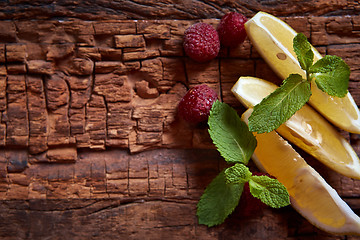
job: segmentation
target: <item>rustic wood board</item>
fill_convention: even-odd
[[[268,209],[249,219],[242,219],[237,209],[223,225],[211,228],[196,224],[196,204],[206,186],[225,164],[211,143],[206,126],[189,126],[176,116],[177,103],[188,88],[200,83],[206,83],[218,91],[222,99],[241,113],[244,109],[230,93],[230,89],[240,75],[258,76],[280,84],[280,81],[255,51],[248,40],[237,49],[222,49],[219,57],[209,63],[199,64],[184,56],[181,43],[184,30],[193,23],[202,21],[217,25],[221,16],[227,11],[236,10],[250,17],[261,9],[282,18],[298,31],[305,33],[320,52],[341,56],[351,67],[350,90],[356,101],[360,104],[360,18],[357,14],[360,8],[358,1],[339,1],[335,3],[324,1],[311,2],[301,1],[295,4],[272,1],[233,3],[190,1],[186,5],[163,1],[147,4],[143,1],[126,1],[109,4],[102,1],[91,1],[49,3],[23,1],[22,5],[0,2],[0,84],[0,239],[166,239],[243,239],[335,239],[359,239],[351,236],[333,236],[316,229],[290,207],[278,210]],[[360,182],[339,175],[326,169],[300,150],[303,156],[311,163],[351,206],[360,215]],[[360,135],[343,133],[360,156]]]

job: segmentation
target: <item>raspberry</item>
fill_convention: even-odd
[[[218,98],[216,91],[204,84],[198,85],[190,89],[184,96],[180,101],[178,105],[178,114],[189,123],[197,124],[203,122],[207,120],[210,113],[211,108],[213,104]]]
[[[260,200],[260,199],[253,197],[251,193],[250,192],[249,184],[247,181],[244,186],[243,192],[241,196],[239,204],[240,208],[240,214],[244,217],[250,217],[258,214],[264,209],[268,208],[269,207]],[[253,175],[261,176],[262,175],[266,175],[270,177],[273,177],[268,174],[254,172]]]
[[[247,18],[241,14],[236,12],[232,12],[228,13],[223,16],[217,29],[219,36],[221,44],[226,47],[235,47],[242,43],[245,39],[247,35],[244,26],[247,20]]]
[[[205,62],[211,60],[217,56],[220,49],[220,43],[218,34],[214,27],[206,23],[196,23],[188,28],[185,32],[184,41],[183,46],[186,54],[191,58],[199,62]]]

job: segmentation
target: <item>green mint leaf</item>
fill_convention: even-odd
[[[252,174],[249,169],[249,168],[242,164],[237,163],[237,164],[226,169],[225,172],[226,182],[229,183],[243,183],[247,182]]]
[[[348,65],[339,57],[330,55],[326,55],[326,56],[319,60],[308,70],[312,77],[314,77],[317,85],[321,90],[332,96],[340,97],[344,97],[347,93],[349,83],[350,69]]]
[[[252,176],[249,181],[249,186],[251,194],[255,197],[259,199],[264,203],[269,206],[274,208],[278,208],[286,206],[290,204],[289,195],[286,188],[276,179],[271,178],[267,176]]]
[[[310,83],[302,79],[302,77],[298,74],[291,74],[288,78],[284,80],[283,84],[272,93],[261,101],[259,104],[255,105],[254,110],[249,119],[249,127],[250,131],[256,132],[260,133],[269,132],[278,128],[282,124],[286,121],[308,101],[311,95]]]
[[[311,45],[308,41],[305,35],[301,33],[299,33],[294,37],[293,42],[293,46],[295,54],[296,52],[297,58],[298,60],[302,69],[307,71],[312,65],[313,64],[314,54],[312,50]]]
[[[199,224],[203,224],[209,227],[221,224],[233,211],[238,204],[243,190],[244,184],[226,184],[225,170],[223,170],[206,188],[197,205],[197,213]]]
[[[227,162],[232,163],[242,163],[247,164],[255,149],[256,145],[256,140],[252,133],[249,131],[248,127],[241,119],[235,110],[225,103],[221,103],[220,101],[217,101],[213,104],[208,121],[209,129],[209,133],[214,143],[221,155]]]

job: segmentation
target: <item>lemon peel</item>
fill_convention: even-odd
[[[293,48],[293,39],[298,33],[286,23],[280,19],[274,16],[264,12],[259,12],[245,23],[245,28],[248,36],[252,44],[267,63],[281,79],[286,79],[290,74],[297,73],[301,75],[305,78],[305,71],[300,66]],[[358,107],[349,91],[344,98],[330,96],[319,89],[312,80],[312,95],[309,101],[311,105],[327,119],[336,126],[346,131],[354,133],[360,134],[360,112]],[[314,63],[323,57],[312,45],[311,47],[314,53]]]
[[[313,225],[327,232],[335,234],[349,234],[360,235],[360,219],[352,210],[341,198],[335,190],[310,166],[306,162],[292,147],[291,145],[274,131],[267,133],[259,134],[253,133],[256,137],[258,144],[252,157],[256,165],[262,170],[277,178],[287,189],[290,196],[291,205],[297,211]],[[243,114],[242,119],[246,122],[253,109],[249,109]]]
[[[331,124],[312,108],[306,104],[275,131],[289,141],[306,151],[324,164],[335,171],[343,175],[351,178],[360,179],[360,161],[356,153],[350,144],[346,140]],[[236,97],[242,104],[248,108],[252,108],[278,87],[275,84],[259,78],[253,77],[240,77],[231,90]]]

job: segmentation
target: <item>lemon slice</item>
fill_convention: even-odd
[[[309,105],[306,104],[287,121],[279,127],[276,131],[285,138],[313,156],[331,169],[344,175],[351,178],[360,179],[360,162],[358,156],[352,147],[340,133],[327,121]],[[253,107],[277,88],[276,84],[254,77],[240,77],[231,90],[239,101],[248,108]]]
[[[257,146],[252,158],[258,167],[278,179],[287,189],[289,193],[292,206],[305,218],[312,224],[325,231],[337,234],[360,234],[360,219],[340,197],[334,189],[310,166],[305,161],[291,146],[289,143],[282,138],[274,131],[269,133],[259,134],[255,134],[257,141]],[[245,122],[251,113],[252,109],[248,109],[242,116]]]
[[[292,73],[297,73],[301,75],[305,78],[305,71],[301,69],[294,51],[293,50],[293,39],[297,33],[291,27],[281,20],[272,15],[263,12],[259,12],[245,23],[245,27],[247,34],[253,45],[259,53],[273,70],[281,79],[285,79]],[[316,109],[326,118],[335,125],[349,132],[360,134],[360,113],[357,105],[349,92],[344,98],[332,97],[317,88],[316,84],[313,82],[311,87],[312,93],[309,103]],[[314,62],[322,58],[321,54],[312,46],[314,54]]]

